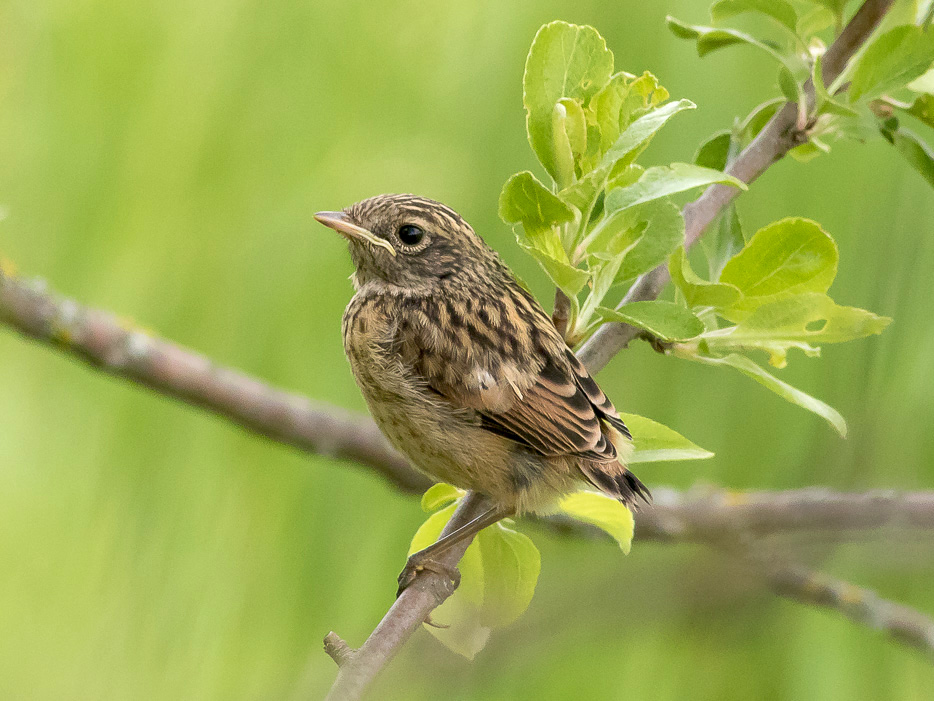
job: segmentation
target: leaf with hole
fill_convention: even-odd
[[[891,320],[862,309],[838,305],[824,293],[809,292],[764,303],[737,325],[708,332],[701,336],[707,347],[714,352],[736,350],[762,350],[770,355],[770,364],[780,368],[786,366],[788,349],[797,348],[809,355],[818,355],[821,343],[840,343],[881,333]]]

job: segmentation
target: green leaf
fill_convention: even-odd
[[[632,279],[664,263],[672,251],[684,241],[685,224],[680,209],[671,202],[662,200],[647,203],[637,208],[624,210],[618,216],[632,214],[634,219],[638,220],[640,234],[626,254],[616,276],[616,283]]]
[[[838,251],[835,242],[815,221],[799,218],[786,218],[765,227],[757,232],[742,251],[726,263],[720,276],[720,282],[733,285],[743,293],[743,299],[724,316],[732,320],[742,317],[771,297],[809,292],[826,292],[836,275],[838,260]]]
[[[433,512],[464,496],[465,492],[458,488],[446,483],[436,483],[423,494],[421,501],[421,506],[423,510],[429,513]]]
[[[509,177],[502,190],[499,201],[499,215],[507,224],[522,223],[530,239],[534,242],[537,234],[573,219],[573,213],[571,209],[539,181],[527,170]]]
[[[759,105],[750,113],[739,128],[739,132],[747,142],[755,138],[768,122],[785,103],[787,101],[782,98],[775,98]]]
[[[526,610],[534,594],[541,567],[540,553],[535,545],[527,536],[509,528],[501,522],[480,532],[477,538],[482,559],[484,576],[484,595],[480,624],[491,627],[501,627],[511,623]]]
[[[934,127],[934,94],[922,94],[917,96],[906,112],[910,114],[928,126]]]
[[[695,165],[707,168],[721,171],[725,169],[730,153],[732,141],[732,133],[728,130],[724,130],[716,133],[710,137],[698,148],[693,161]]]
[[[904,86],[929,70],[934,62],[934,31],[926,31],[915,25],[904,25],[892,29],[878,36],[858,57],[850,75],[851,80],[848,94],[851,102],[871,98]]]
[[[704,280],[694,273],[687,258],[684,248],[680,247],[670,256],[668,265],[672,280],[684,297],[690,307],[707,306],[718,308],[731,306],[738,302],[741,297],[741,293],[737,287],[726,283],[710,282]]]
[[[859,115],[857,111],[839,101],[827,91],[823,78],[822,55],[816,56],[813,64],[811,77],[815,90],[817,113],[835,114],[844,117],[858,117]]]
[[[892,320],[858,308],[839,306],[824,293],[812,292],[774,300],[759,307],[748,317],[735,326],[707,332],[702,337],[709,349],[716,351],[723,349],[759,349],[770,353],[770,364],[780,368],[786,366],[786,356],[789,348],[799,348],[809,355],[819,355],[819,344],[844,342],[880,333]]]
[[[934,94],[934,68],[932,68],[919,77],[907,84],[906,87],[914,92],[921,93]],[[934,8],[934,4],[932,4],[932,8]]]
[[[641,301],[624,304],[617,309],[598,308],[597,313],[606,321],[624,323],[644,329],[663,341],[669,342],[689,340],[698,336],[704,331],[704,325],[695,314],[681,305],[666,301],[657,300],[653,301]]]
[[[702,238],[701,244],[707,258],[710,280],[718,280],[726,263],[745,246],[744,234],[735,204],[731,204],[722,212],[717,228]]]
[[[631,123],[606,153],[603,158],[603,165],[611,165],[623,159],[632,160],[634,154],[641,150],[672,116],[682,111],[696,108],[695,104],[689,100],[683,99],[676,102],[671,102],[648,112]]]
[[[669,166],[659,166],[648,168],[637,182],[627,187],[613,189],[606,196],[605,207],[608,212],[613,212],[681,192],[718,183],[737,187],[745,191],[748,187],[741,181],[722,172],[686,163],[674,163]]]
[[[724,21],[738,15],[749,12],[763,14],[773,19],[794,33],[798,22],[797,14],[793,6],[783,0],[718,0],[710,8],[712,22],[717,23]]]
[[[590,273],[561,260],[559,260],[536,248],[525,244],[520,241],[519,246],[536,259],[553,282],[570,297],[574,297],[580,292],[590,279]]]
[[[601,529],[614,538],[624,553],[629,554],[634,531],[634,519],[628,508],[618,501],[604,494],[592,491],[581,491],[564,496],[559,503],[559,509],[570,517]]]
[[[585,103],[608,82],[613,70],[613,53],[607,49],[604,39],[594,28],[557,21],[543,26],[535,36],[525,65],[523,100],[527,113],[527,127],[530,144],[545,169],[555,180],[559,180],[558,155],[555,150],[555,137],[553,131],[555,106],[561,98],[577,99]]]
[[[565,110],[566,115],[565,122],[565,128],[567,136],[575,161],[581,158],[587,147],[587,130],[585,117],[580,99],[563,98],[558,102]]]
[[[705,459],[713,457],[713,453],[702,448],[667,426],[647,418],[632,414],[621,414],[621,417],[633,436],[634,451],[628,462],[632,464],[649,462]]]
[[[904,128],[898,128],[894,130],[881,129],[885,137],[923,178],[934,188],[934,150],[911,131]]]
[[[807,38],[819,33],[833,26],[837,19],[834,12],[823,6],[819,6],[814,8],[802,15],[797,24],[796,29],[799,36]]]
[[[816,414],[826,420],[842,437],[846,437],[847,427],[844,418],[834,409],[825,403],[786,383],[776,377],[745,356],[737,354],[731,354],[724,357],[710,357],[702,355],[678,355],[706,364],[716,366],[733,368],[750,377],[788,401]]]
[[[686,24],[670,16],[665,19],[670,30],[677,36],[681,38],[695,40],[698,54],[701,58],[712,52],[729,46],[745,44],[756,48],[764,52],[784,66],[794,75],[803,72],[806,67],[802,59],[795,55],[783,53],[779,48],[768,42],[760,40],[746,33],[733,29],[709,27]]]

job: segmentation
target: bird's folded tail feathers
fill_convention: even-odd
[[[606,494],[618,500],[631,509],[636,510],[643,504],[651,504],[651,495],[647,487],[631,472],[619,463],[600,463],[587,461],[580,466],[581,471],[589,482]]]

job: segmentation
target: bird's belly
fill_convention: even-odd
[[[394,447],[404,454],[416,467],[435,479],[468,489],[483,483],[482,474],[505,469],[510,457],[508,447],[502,439],[482,429],[470,411],[454,409],[445,399],[436,396],[407,375],[402,368],[385,369],[376,376],[365,369],[355,368],[355,374],[373,418]]]

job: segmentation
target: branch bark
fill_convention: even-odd
[[[50,291],[42,280],[24,281],[0,269],[0,320],[30,338],[54,346],[99,370],[141,385],[224,417],[253,432],[304,451],[347,460],[370,468],[406,492],[422,493],[432,482],[410,467],[405,459],[390,446],[372,420],[274,387],[241,371],[218,365],[200,353],[151,335],[109,312],[86,307]]]
[[[912,608],[883,598],[870,590],[796,564],[769,563],[762,568],[761,573],[770,589],[777,595],[795,602],[817,606],[838,612],[855,623],[876,630],[883,631],[896,641],[914,648],[934,663],[934,619]]]

